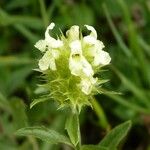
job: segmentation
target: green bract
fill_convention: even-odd
[[[43,74],[43,76],[46,82],[42,86],[49,92],[49,96],[55,100],[60,103],[60,107],[69,106],[74,110],[81,110],[82,105],[90,105],[90,100],[93,95],[97,93],[97,89],[100,83],[100,81],[94,75],[98,70],[101,67],[110,63],[111,59],[107,52],[103,51],[104,45],[101,41],[97,40],[97,35],[96,31],[92,26],[86,25],[85,26],[91,33],[88,35],[83,37],[79,30],[79,26],[75,25],[70,28],[71,29],[66,32],[66,36],[61,35],[59,39],[55,39],[49,35],[49,30],[53,29],[56,24],[52,23],[47,27],[45,34],[45,40],[40,40],[34,45],[43,53],[43,57],[39,61],[39,69]]]

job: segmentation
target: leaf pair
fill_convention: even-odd
[[[71,142],[70,141],[67,137],[53,130],[50,130],[43,127],[31,127],[23,128],[17,131],[16,135],[22,135],[24,136],[31,135],[40,139],[44,141],[46,141],[52,144],[64,143],[72,147],[75,147],[78,143],[80,140],[80,136],[78,130],[79,130],[76,124],[78,122],[74,122],[76,119],[78,118],[76,116],[72,116],[72,120],[70,117],[68,120],[67,125],[66,123],[66,128],[68,132]],[[129,130],[131,127],[131,121],[128,121],[116,127],[106,135],[102,141],[97,145],[85,145],[81,146],[81,150],[117,150],[117,148],[120,143],[127,134]],[[76,123],[74,124],[72,124],[73,122]]]

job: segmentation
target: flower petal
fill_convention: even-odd
[[[53,38],[49,35],[49,30],[52,30],[54,28],[55,24],[53,23],[51,23],[47,28],[45,34],[45,41],[49,44],[47,45],[51,48],[58,48],[63,46],[63,42],[60,40],[59,39],[57,40]]]
[[[101,50],[105,47],[102,41],[98,40],[97,40],[95,44],[95,48],[99,50]]]
[[[55,60],[56,59],[52,58],[51,57],[49,65],[50,69],[54,71],[57,70]]]
[[[34,46],[42,52],[44,52],[45,51],[47,46],[47,42],[44,40],[40,40],[37,42],[36,43]]]
[[[56,25],[52,22],[47,28],[45,33],[45,37],[46,39],[50,38],[49,31],[50,30],[52,30],[55,26]]]
[[[47,70],[50,66],[51,71],[52,70],[56,70],[56,66],[55,61],[59,56],[59,55],[58,51],[54,50],[50,50],[46,51],[46,52],[43,57],[39,60],[39,68],[43,71]]]
[[[59,51],[54,49],[54,51],[52,48],[51,52],[54,59],[58,59],[60,54],[60,52]]]
[[[66,34],[70,41],[79,40],[79,26],[75,25],[71,27],[66,33]]]
[[[88,35],[88,36],[83,37],[83,40],[84,44],[91,45],[89,46],[94,45],[95,45],[97,40],[93,37]]]
[[[69,59],[69,68],[71,72],[71,74],[75,75],[76,76],[80,76],[82,73],[82,66],[80,62],[81,61],[79,57],[79,59],[78,62],[75,58],[71,57]]]
[[[97,33],[95,29],[94,28],[94,27],[87,25],[85,25],[86,28],[91,31],[90,36],[95,37],[93,38],[97,39]]]
[[[90,61],[90,64],[91,62],[93,66],[97,66],[101,64],[100,62],[101,56],[100,57],[101,53],[102,53],[103,56],[102,48],[103,49],[105,47],[102,41],[98,40],[93,37],[89,36],[85,36],[87,37],[84,37],[83,42],[85,51],[84,49],[84,53],[89,61]]]
[[[71,50],[71,53],[72,55],[79,54],[81,55],[82,53],[81,42],[78,40],[74,40],[76,41],[71,42],[69,46],[70,46]]]
[[[82,92],[86,94],[87,95],[89,95],[91,93],[93,86],[97,81],[97,78],[90,77],[92,78],[85,78],[81,80],[80,85]]]
[[[47,70],[49,67],[51,56],[51,52],[50,51],[46,51],[46,52],[43,57],[39,60],[39,68],[43,71]]]
[[[83,72],[85,76],[89,77],[94,75],[94,72],[91,65],[85,58],[86,57],[82,57],[82,64]]]
[[[97,66],[101,64],[102,65],[108,65],[110,63],[111,59],[110,55],[108,55],[110,54],[102,50],[98,52],[100,53],[99,54],[95,56],[94,63],[95,66]]]

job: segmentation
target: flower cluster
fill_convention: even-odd
[[[51,97],[58,101],[60,103],[61,107],[67,105],[73,106],[73,108],[80,107],[83,105],[90,104],[88,99],[95,94],[99,85],[99,79],[93,76],[101,67],[109,64],[111,60],[110,56],[107,52],[103,51],[104,45],[100,40],[97,40],[97,35],[96,31],[92,26],[86,25],[85,26],[90,33],[89,35],[85,36],[82,35],[79,26],[75,25],[70,28],[66,33],[66,35],[61,35],[60,38],[56,39],[50,36],[49,31],[53,29],[56,24],[52,23],[47,27],[45,34],[45,39],[38,41],[35,45],[36,49],[37,48],[43,53],[43,57],[39,61],[39,69],[44,75],[46,82],[44,86],[50,93]]]

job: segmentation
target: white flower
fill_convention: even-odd
[[[98,40],[97,39],[97,34],[95,29],[91,26],[85,25],[87,29],[91,31],[90,35],[83,37],[83,43],[86,47],[87,45],[87,52],[86,52],[89,56],[93,58],[92,66],[93,64],[93,66],[106,65],[110,63],[111,59],[108,53],[102,50],[104,47],[104,46],[103,42],[102,42]]]
[[[91,78],[85,78],[81,79],[80,85],[79,85],[81,88],[82,92],[83,92],[87,95],[91,93],[92,90],[94,85],[97,81],[97,78],[89,77]]]
[[[55,58],[56,60],[59,56],[59,52],[56,50],[47,50],[43,57],[39,60],[39,66],[40,70],[44,71],[48,69],[49,68],[52,70],[56,70]]]
[[[35,45],[35,47],[39,49],[39,50],[43,52],[47,50],[45,49],[58,48],[63,46],[63,42],[61,40],[57,39],[57,40],[50,36],[49,34],[49,30],[52,30],[54,28],[55,24],[53,23],[51,23],[47,28],[45,34],[45,39],[43,40],[39,40]]]
[[[66,33],[66,34],[70,41],[79,40],[79,26],[75,25],[71,27]]]
[[[69,60],[69,68],[71,72],[72,75],[73,73],[73,75],[82,77],[82,76],[86,77],[93,76],[94,72],[90,64],[89,63],[82,54],[81,43],[79,40],[75,40],[77,41],[74,41],[70,44],[71,52]]]
[[[90,34],[86,36],[82,36],[81,32],[80,34],[79,26],[75,25],[70,28],[66,33],[66,38],[62,33],[61,41],[60,39],[56,39],[50,36],[49,31],[53,29],[55,25],[54,23],[51,23],[47,28],[45,32],[45,39],[39,40],[35,45],[35,47],[39,49],[43,53],[43,57],[39,60],[39,69],[44,72],[42,73],[48,73],[43,71],[45,71],[49,69],[53,71],[57,70],[58,76],[62,77],[62,80],[67,80],[61,76],[63,71],[66,77],[65,71],[69,68],[70,72],[71,73],[66,76],[70,75],[70,77],[74,76],[73,80],[73,84],[77,86],[80,91],[86,95],[93,94],[95,94],[91,92],[96,88],[97,81],[98,79],[93,77],[97,70],[96,67],[106,65],[110,63],[111,59],[108,53],[104,51],[103,52],[104,44],[99,40],[97,40],[97,33],[95,29],[91,26],[87,25],[84,26],[90,31]],[[57,69],[56,63],[57,59],[59,59],[58,63],[62,62]],[[79,92],[78,89],[77,92]],[[78,80],[75,79],[77,78]]]

